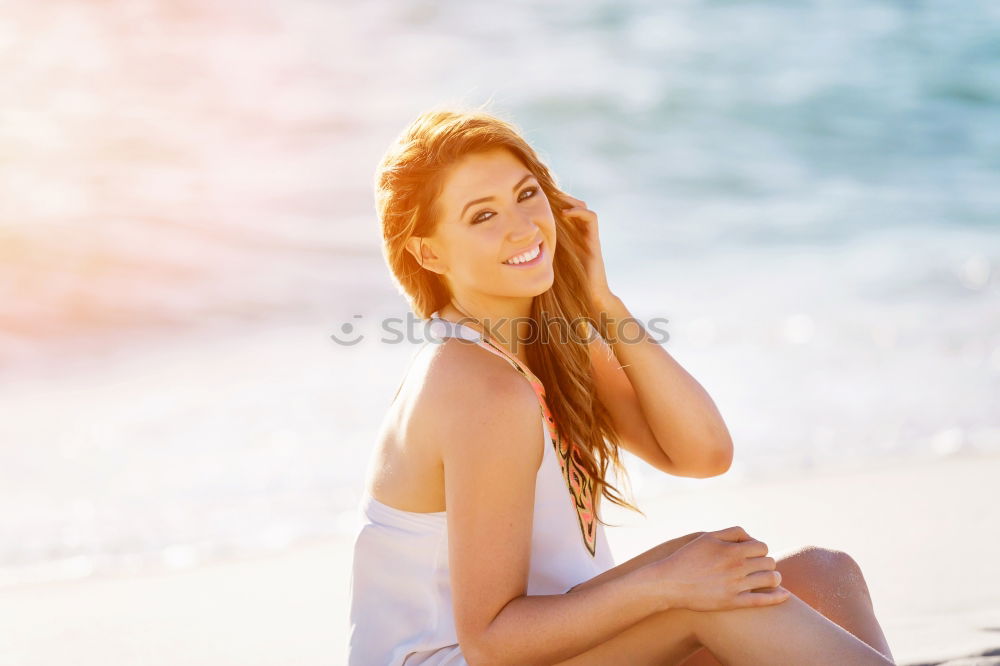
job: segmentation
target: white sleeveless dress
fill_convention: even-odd
[[[359,505],[361,523],[355,538],[349,593],[350,623],[348,658],[349,666],[424,666],[466,665],[455,631],[449,571],[446,512],[424,513],[401,510],[379,502],[366,492]],[[554,445],[554,428],[540,382],[509,353],[484,340],[473,328],[441,319],[436,311],[428,322],[428,331],[435,341],[454,336],[474,341],[481,347],[508,360],[534,387],[539,398],[544,436],[544,454],[536,476],[530,565],[527,587],[527,595],[558,594],[615,566],[604,533],[604,526],[594,520],[600,498],[593,495],[590,481],[575,472],[567,444]]]

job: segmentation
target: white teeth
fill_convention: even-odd
[[[517,264],[532,260],[537,257],[540,252],[540,244],[533,250],[512,258],[504,262],[507,264]]]

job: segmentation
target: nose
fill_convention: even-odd
[[[539,234],[539,226],[533,219],[531,213],[525,213],[515,217],[512,228],[509,232],[509,238],[511,243],[515,245],[527,243],[537,238]]]

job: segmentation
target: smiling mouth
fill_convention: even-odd
[[[534,250],[529,251],[515,257],[518,261],[514,263],[510,260],[500,262],[507,266],[518,267],[533,266],[540,262],[544,254],[545,250],[544,241],[540,241]]]

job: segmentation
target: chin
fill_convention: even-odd
[[[554,283],[554,272],[549,271],[546,278],[533,283],[529,289],[525,291],[523,295],[534,297],[549,291]]]
[[[520,284],[512,283],[508,281],[505,286],[508,287],[499,293],[496,289],[496,284],[490,285],[494,289],[484,289],[484,291],[492,291],[500,296],[511,298],[532,298],[540,295],[550,290],[554,282],[554,277],[551,273],[545,278],[540,278],[534,281],[529,282],[525,281]]]

